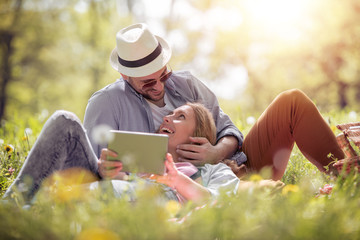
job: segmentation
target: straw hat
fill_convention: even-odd
[[[147,25],[143,23],[139,23],[127,27],[119,31],[116,35],[116,47],[112,52],[110,56],[110,63],[113,68],[123,74],[132,77],[141,77],[149,75],[161,69],[169,62],[172,52],[168,43],[162,38],[151,33]]]

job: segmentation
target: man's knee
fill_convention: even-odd
[[[299,89],[290,89],[288,90],[287,90],[279,94],[279,96],[283,96],[282,97],[295,99],[300,98],[307,97],[305,93]]]
[[[310,100],[306,94],[302,91],[298,89],[289,89],[291,90],[287,90],[281,93],[277,96],[277,100],[285,103],[302,102]]]
[[[51,128],[61,128],[63,131],[65,127],[70,128],[83,128],[80,119],[73,113],[69,111],[61,110],[56,110],[48,120],[46,124],[49,128],[51,125]]]
[[[54,120],[55,120],[59,118],[63,118],[74,121],[81,123],[80,119],[72,112],[64,110],[58,110],[54,112],[54,114],[50,117]]]

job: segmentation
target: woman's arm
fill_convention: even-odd
[[[187,200],[192,201],[198,204],[201,204],[207,201],[211,196],[211,195],[207,188],[204,187],[190,178],[184,174],[177,170],[171,154],[169,152],[166,156],[165,164],[167,171],[163,176],[156,176],[150,177],[158,182],[162,183],[174,189]]]

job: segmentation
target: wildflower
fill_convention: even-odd
[[[256,121],[255,117],[251,116],[247,117],[246,121],[248,125],[253,125]]]
[[[335,134],[336,130],[337,132],[337,127],[335,125],[331,125],[330,127],[333,133]]]
[[[4,144],[4,140],[2,139],[0,139],[0,145],[3,145]]]
[[[32,135],[33,132],[31,128],[26,128],[24,131],[25,135],[28,136]]]
[[[256,181],[254,182],[262,180],[263,178],[258,174],[253,174],[252,176],[251,174],[250,181]]]
[[[22,141],[27,141],[28,139],[28,137],[27,136],[23,136],[22,139]]]
[[[10,175],[12,175],[14,173],[15,169],[11,167],[8,169],[9,176]]]
[[[14,150],[14,149],[13,145],[9,144],[5,146],[4,149],[8,154],[11,154]]]
[[[323,188],[319,188],[320,195],[321,194],[326,195],[330,195],[332,193],[333,187],[333,186],[329,184],[325,184]]]
[[[165,208],[166,212],[169,213],[170,216],[173,217],[178,213],[181,208],[181,204],[180,206],[179,202],[172,200],[171,200],[166,203]]]
[[[29,188],[27,183],[20,183],[17,188],[18,188],[18,191],[21,192],[26,192],[30,189]]]
[[[357,118],[357,113],[355,111],[351,111],[350,113],[349,111],[348,117],[349,115],[349,119],[352,121],[355,121]]]
[[[49,111],[47,109],[43,109],[38,117],[38,118],[41,122],[45,120],[48,116],[49,115]]]
[[[282,195],[286,195],[290,192],[297,192],[299,191],[299,187],[296,185],[291,184],[284,186],[282,190]]]
[[[111,131],[110,133],[111,128],[110,126],[103,124],[102,124],[95,127],[92,132],[92,137],[95,142],[101,145],[107,144],[108,143],[112,141],[114,137],[114,135]]]
[[[48,191],[49,197],[58,203],[63,203],[70,202],[74,200],[80,200],[85,199],[87,189],[80,185],[91,182],[96,181],[96,177],[92,173],[87,170],[82,169],[78,168],[71,168],[57,172],[56,172],[46,179],[45,178],[44,185]]]
[[[89,228],[91,229],[86,229],[79,234],[75,239],[76,240],[120,240],[120,237],[114,232],[113,231],[101,228]]]

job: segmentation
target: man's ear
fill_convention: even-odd
[[[121,73],[120,73],[123,79],[127,81],[129,80],[129,77],[128,76]]]

